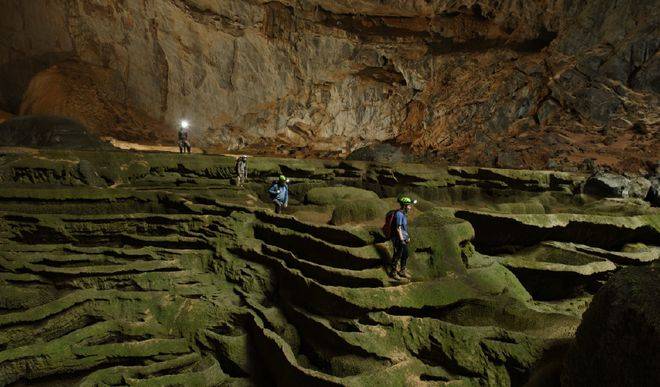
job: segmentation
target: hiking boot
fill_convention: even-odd
[[[404,268],[400,270],[399,269],[398,274],[397,272],[398,276],[403,278],[410,279],[411,277],[411,276],[407,270],[408,269]]]
[[[401,279],[398,274],[396,268],[390,268],[392,269],[388,270],[388,276],[392,278],[392,279],[399,280]]]

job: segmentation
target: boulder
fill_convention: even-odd
[[[629,197],[645,199],[651,187],[651,182],[647,179],[640,176],[630,177]]]
[[[583,188],[583,192],[590,195],[602,197],[628,197],[631,182],[628,178],[616,174],[608,173],[596,173],[588,178],[585,182]]]
[[[660,310],[657,303],[660,298],[660,272],[658,266],[625,268],[618,273],[602,287],[583,316],[583,320],[577,331],[576,338],[565,359],[561,380],[563,386],[645,386],[660,385],[660,374],[657,369],[660,364]]]
[[[638,198],[645,198],[651,186],[651,182],[644,177],[638,176],[627,177],[612,173],[604,172],[597,172],[588,178],[585,182],[583,188],[583,192],[590,195],[601,197],[614,197],[625,198],[629,197]]]

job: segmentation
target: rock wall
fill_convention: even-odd
[[[443,158],[452,163],[541,168],[570,168],[588,159],[620,169],[638,172],[657,157],[660,80],[658,12],[656,1],[559,0],[509,1],[483,0],[296,1],[230,0],[103,1],[99,0],[39,1],[8,0],[0,17],[0,31],[6,38],[0,44],[0,108],[16,113],[64,114],[76,118],[98,132],[125,140],[152,143],[171,141],[173,128],[181,117],[192,120],[195,142],[213,148],[286,154],[343,156],[373,142],[393,141],[429,158]],[[73,92],[47,93],[69,87]]]

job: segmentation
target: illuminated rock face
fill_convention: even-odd
[[[345,155],[366,144],[391,140],[427,157],[443,157],[451,162],[509,167],[571,167],[587,159],[636,172],[654,158],[658,143],[658,32],[654,25],[659,12],[653,0],[618,2],[595,0],[581,2],[540,0],[520,2],[498,1],[328,1],[190,0],[29,2],[13,0],[6,3],[0,17],[3,39],[0,45],[0,109],[27,114],[62,114],[76,118],[97,132],[125,140],[149,143],[172,142],[173,126],[182,118],[190,118],[197,144],[213,147],[307,155]]]

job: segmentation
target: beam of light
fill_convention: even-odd
[[[189,127],[189,122],[186,120],[181,120],[180,125],[181,127],[185,129]]]

